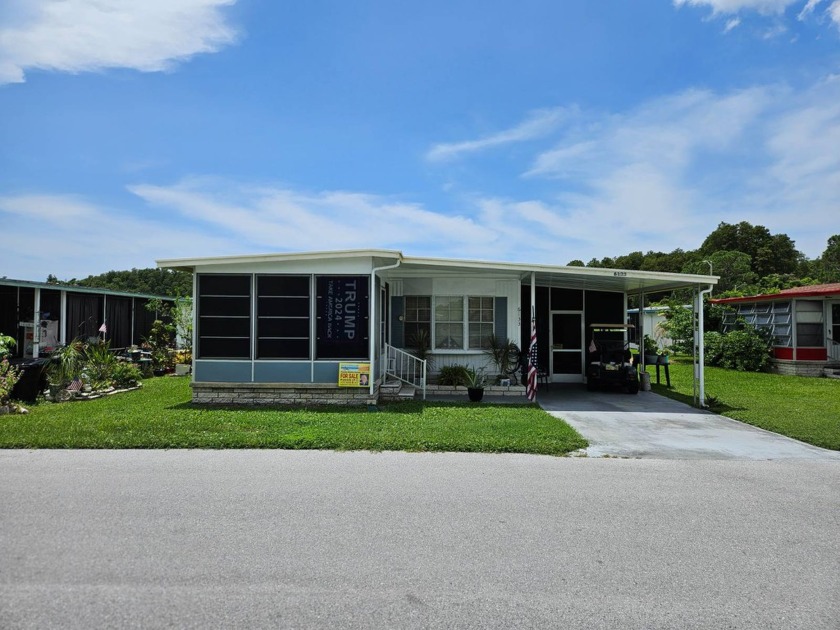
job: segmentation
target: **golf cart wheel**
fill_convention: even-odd
[[[627,387],[627,392],[630,394],[638,394],[640,388],[640,384],[637,380],[636,382],[629,383]]]
[[[597,383],[595,379],[591,377],[590,376],[587,380],[587,384],[586,384],[588,392],[589,391],[595,391],[597,388]]]

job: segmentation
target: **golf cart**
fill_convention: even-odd
[[[586,369],[587,389],[591,391],[608,386],[625,388],[628,393],[637,394],[640,388],[639,374],[626,340],[626,332],[634,326],[625,324],[590,324],[590,331],[591,341],[588,348]]]

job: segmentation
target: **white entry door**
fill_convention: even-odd
[[[550,364],[549,368],[552,382],[584,382],[584,321],[582,312],[552,312],[550,329],[551,341]]]
[[[829,358],[835,361],[840,361],[840,301],[832,301],[827,304],[828,315],[827,320],[827,335],[829,338],[827,351]]]

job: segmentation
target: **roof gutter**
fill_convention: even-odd
[[[369,320],[371,328],[369,342],[369,354],[371,366],[371,372],[369,380],[369,395],[372,397],[374,393],[375,381],[374,377],[376,365],[375,355],[376,341],[379,329],[375,326],[377,309],[376,298],[378,294],[378,289],[376,285],[376,276],[379,272],[397,268],[402,264],[402,255],[400,254],[395,263],[378,267],[374,267],[371,271],[370,293],[371,297],[370,302],[371,303]]]

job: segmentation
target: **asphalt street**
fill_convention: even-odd
[[[210,627],[397,628],[829,628],[840,628],[840,463],[829,461],[785,461],[568,458],[516,455],[301,452],[279,451],[2,451],[0,461],[0,628],[206,628]]]

